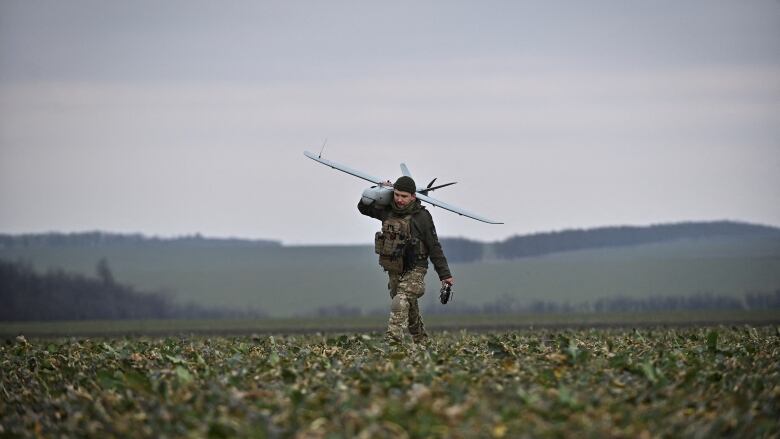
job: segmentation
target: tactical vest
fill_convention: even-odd
[[[411,215],[403,217],[389,217],[382,222],[382,230],[375,234],[375,251],[379,256],[379,265],[392,274],[399,274],[413,267],[416,261],[427,258],[427,254],[424,250],[424,246],[420,240],[412,236],[411,229]]]

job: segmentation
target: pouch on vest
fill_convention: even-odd
[[[375,236],[375,251],[379,256],[379,263],[387,272],[398,274],[403,272],[404,268],[404,259],[407,242],[410,240],[409,216],[402,218],[389,218],[382,222],[382,232],[377,232]]]

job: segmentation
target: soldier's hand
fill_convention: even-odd
[[[440,292],[440,301],[442,304],[446,304],[453,298],[454,294],[452,290],[452,286],[454,283],[454,279],[451,277],[446,279],[442,280],[442,286]]]

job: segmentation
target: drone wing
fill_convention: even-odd
[[[304,151],[304,155],[309,158],[330,167],[341,171],[378,185],[382,183],[384,180],[378,178],[340,164],[333,162],[329,160],[323,159],[315,154],[308,151]]]
[[[317,155],[308,151],[304,151],[304,155],[309,158],[330,167],[378,185],[382,184],[384,180],[329,160],[323,159]],[[415,196],[419,199],[433,205],[458,214],[464,216],[480,221],[491,224],[504,224],[501,222],[496,222],[435,199],[423,194],[418,190]],[[401,164],[403,175],[411,175],[405,164]],[[447,186],[453,183],[450,183],[439,187]]]
[[[501,222],[497,222],[469,212],[454,206],[448,204],[430,197],[422,194],[418,192],[415,196],[419,199],[433,205],[458,214],[464,216],[480,221],[491,224],[504,224]]]

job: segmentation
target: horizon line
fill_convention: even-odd
[[[199,239],[206,240],[227,240],[275,243],[285,247],[328,246],[357,246],[370,245],[370,239],[363,242],[350,242],[294,243],[286,242],[280,239],[244,237],[233,235],[224,236],[208,235],[201,232],[195,232],[184,234],[175,234],[167,235],[135,231],[131,232],[121,232],[97,229],[73,231],[52,230],[33,232],[8,232],[0,231],[0,236],[20,237],[27,236],[62,235],[67,236],[72,235],[95,234],[122,236],[137,236],[144,239],[155,240]],[[646,224],[619,224],[585,227],[572,227],[542,230],[525,233],[517,233],[509,235],[502,239],[485,241],[462,236],[443,236],[439,239],[461,239],[481,243],[496,243],[519,237],[561,233],[576,231],[589,231],[614,228],[649,228],[663,226],[669,226],[689,224],[713,224],[720,223],[762,227],[780,230],[780,225],[729,219],[720,219],[718,220],[693,220],[662,222],[657,222]]]

